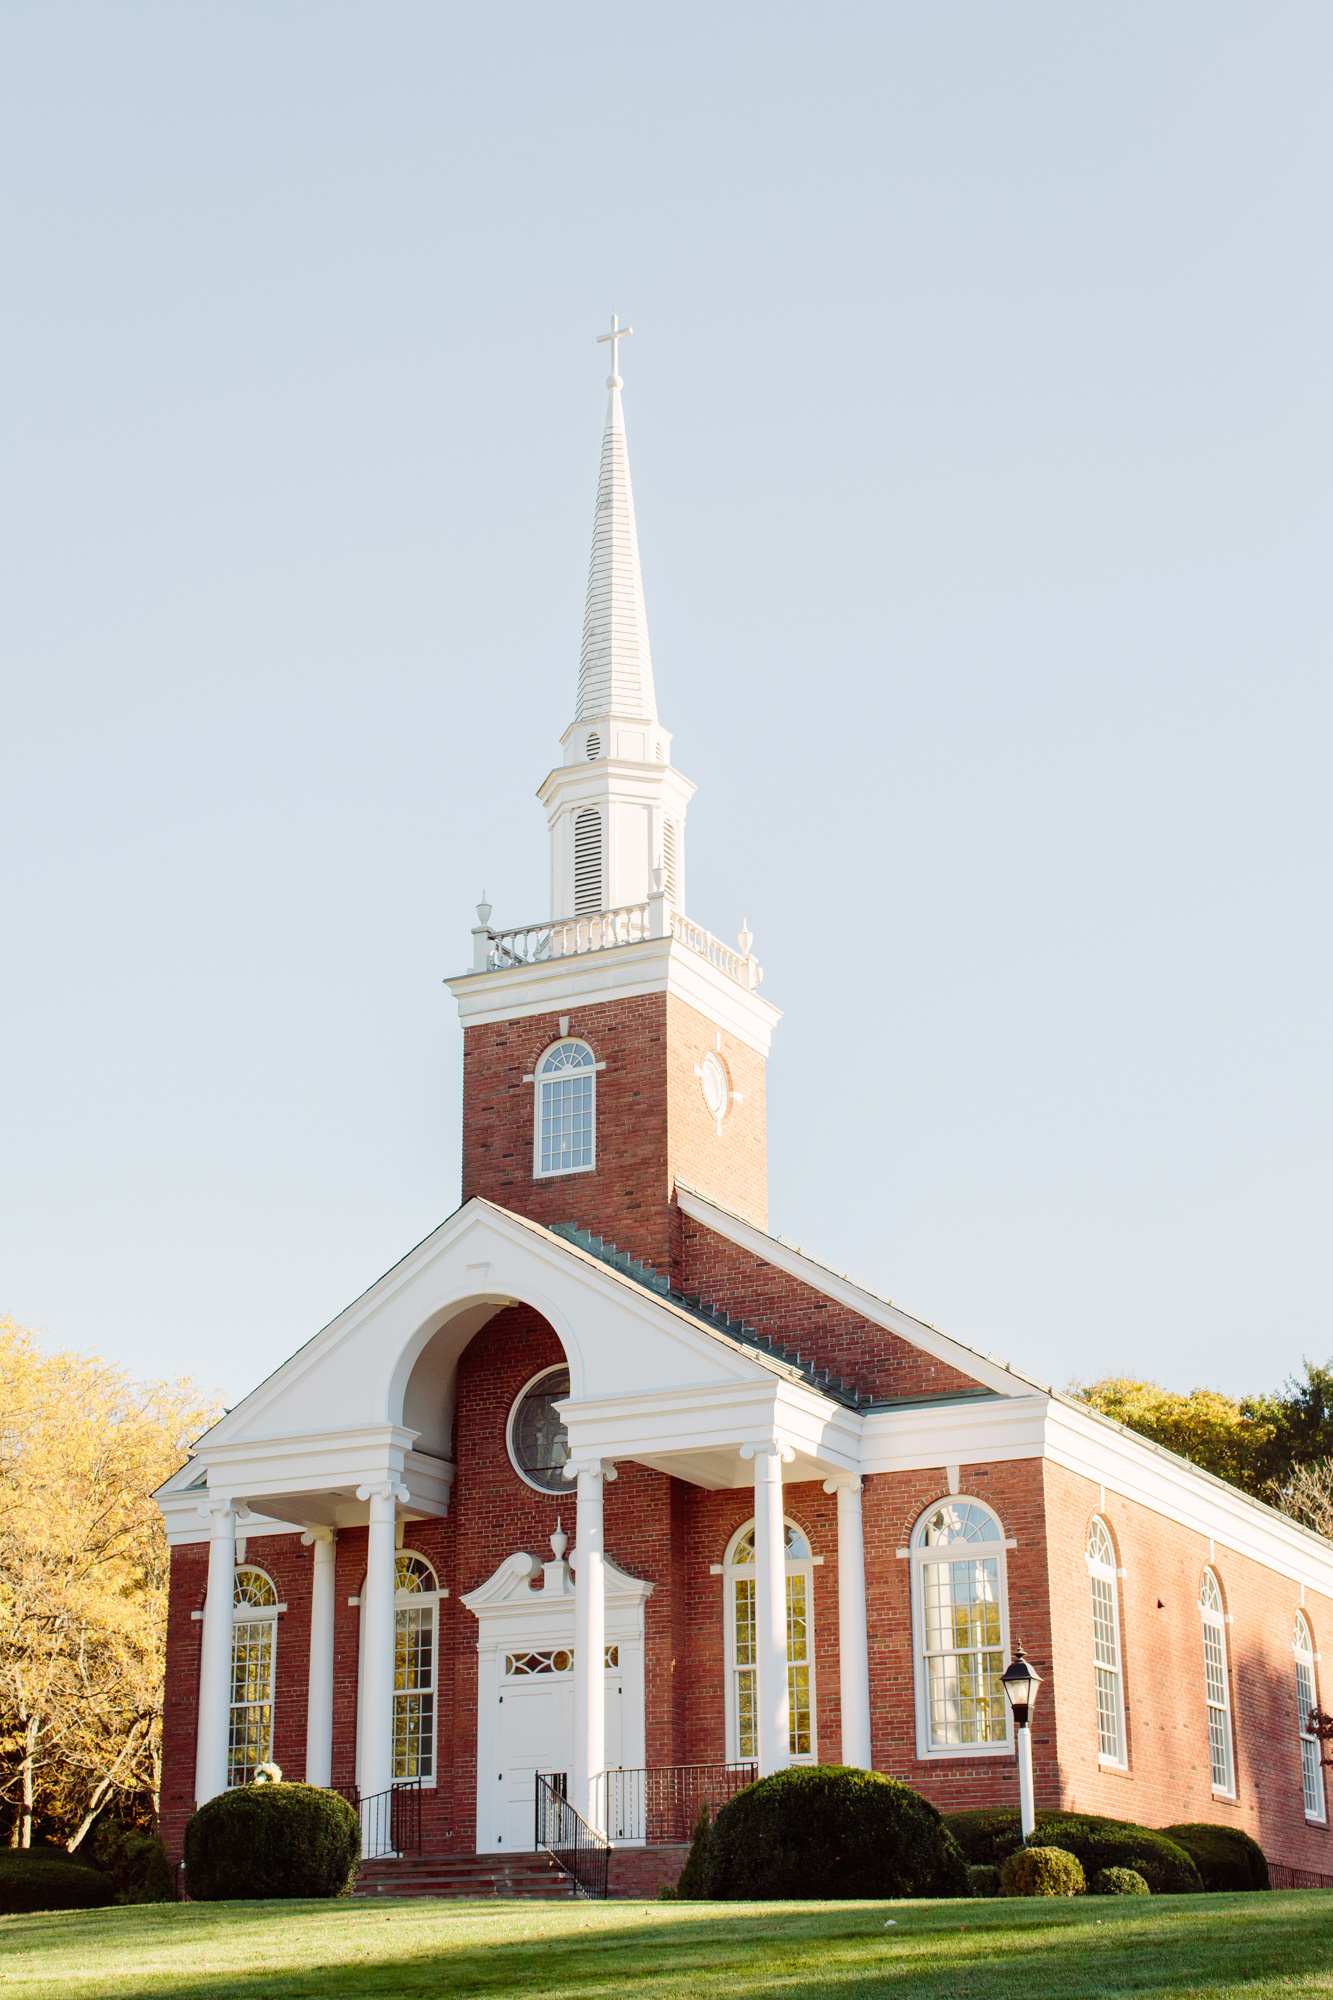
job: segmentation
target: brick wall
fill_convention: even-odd
[[[677,1176],[763,1225],[766,1216],[764,1067],[761,1057],[724,1033],[720,1056],[743,1102],[732,1104],[719,1136],[708,1113],[694,1068],[717,1043],[716,1026],[675,998],[657,994],[583,1008],[570,1017],[570,1034],[588,1042],[598,1060],[596,1164],[594,1170],[538,1180],[533,1175],[534,1085],[522,1081],[560,1032],[555,1014],[467,1029],[464,1053],[463,1200],[479,1195],[542,1223],[577,1222],[666,1273],[672,1268],[672,1187]]]
[[[724,1307],[756,1328],[811,1356],[853,1387],[878,1398],[941,1396],[978,1387],[971,1377],[848,1309],[682,1213],[679,1226],[682,1289]]]
[[[1333,1874],[1333,1836],[1304,1819],[1292,1638],[1301,1587],[1261,1565],[1216,1545],[1212,1562],[1230,1619],[1227,1638],[1237,1797],[1234,1802],[1212,1794],[1199,1606],[1202,1572],[1210,1560],[1209,1538],[1111,1493],[1055,1465],[1044,1466],[1051,1553],[1051,1588],[1059,1610],[1054,1632],[1058,1677],[1066,1689],[1059,1726],[1061,1798],[1064,1805],[1157,1825],[1200,1820],[1238,1825],[1258,1839],[1270,1858]],[[1123,1575],[1118,1581],[1129,1769],[1125,1774],[1098,1764],[1090,1589],[1084,1551],[1093,1513],[1106,1521]],[[1305,1613],[1316,1651],[1333,1643],[1333,1601],[1307,1590]]]

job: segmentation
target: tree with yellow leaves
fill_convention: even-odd
[[[1165,1389],[1156,1382],[1108,1376],[1090,1384],[1071,1382],[1070,1393],[1114,1420],[1252,1494],[1262,1495],[1270,1478],[1275,1424],[1212,1388],[1197,1388],[1186,1394]]]
[[[30,1845],[35,1814],[76,1849],[105,1805],[119,1795],[146,1798],[157,1806],[168,1559],[162,1516],[151,1496],[218,1411],[189,1380],[137,1384],[119,1367],[70,1352],[47,1352],[35,1334],[5,1317],[0,1328],[0,1796],[12,1809],[11,1844]]]

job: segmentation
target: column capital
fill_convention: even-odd
[[[406,1485],[392,1478],[360,1485],[355,1491],[358,1501],[370,1501],[376,1499],[386,1502],[394,1501],[405,1504],[410,1500],[410,1492]]]
[[[305,1547],[317,1544],[337,1544],[337,1528],[318,1525],[305,1528],[300,1540]]]
[[[826,1479],[823,1483],[823,1491],[827,1494],[846,1492],[859,1498],[863,1490],[863,1481],[859,1474],[845,1473]]]
[[[220,1530],[223,1524],[223,1517],[231,1514],[233,1510],[233,1501],[230,1495],[214,1495],[205,1502],[199,1503],[197,1510],[200,1517],[211,1521],[215,1531]]]
[[[613,1481],[618,1477],[618,1471],[614,1461],[608,1458],[588,1457],[570,1457],[562,1469],[563,1478],[573,1481],[584,1474],[592,1478],[600,1478],[608,1482]]]
[[[795,1455],[795,1449],[777,1436],[769,1439],[741,1445],[738,1453],[742,1460],[755,1460],[765,1457],[772,1457],[783,1463],[793,1462]]]

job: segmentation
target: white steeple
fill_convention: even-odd
[[[670,735],[658,721],[617,360],[618,341],[631,332],[613,317],[611,331],[598,338],[611,344],[612,360],[595,516],[575,719],[563,736],[564,763],[547,777],[538,794],[547,808],[551,842],[551,917],[581,916],[646,902],[659,869],[670,905],[679,912],[684,909],[684,815],[694,786],[670,765]]]

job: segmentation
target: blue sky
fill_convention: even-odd
[[[690,778],[690,914],[728,939],[748,917],[782,1021],[769,1074],[771,1225],[924,1317],[1050,1381],[1119,1370],[1242,1390],[1331,1352],[1329,930],[1330,163],[1333,14],[1307,4],[585,6],[41,4],[0,15],[3,314],[4,981],[0,983],[0,1306],[64,1343],[241,1394],[456,1204],[459,1038],[442,978],[463,967],[482,886],[503,923],[545,914],[544,818],[534,796],[572,711],[611,310],[635,325],[621,362],[660,706]]]

